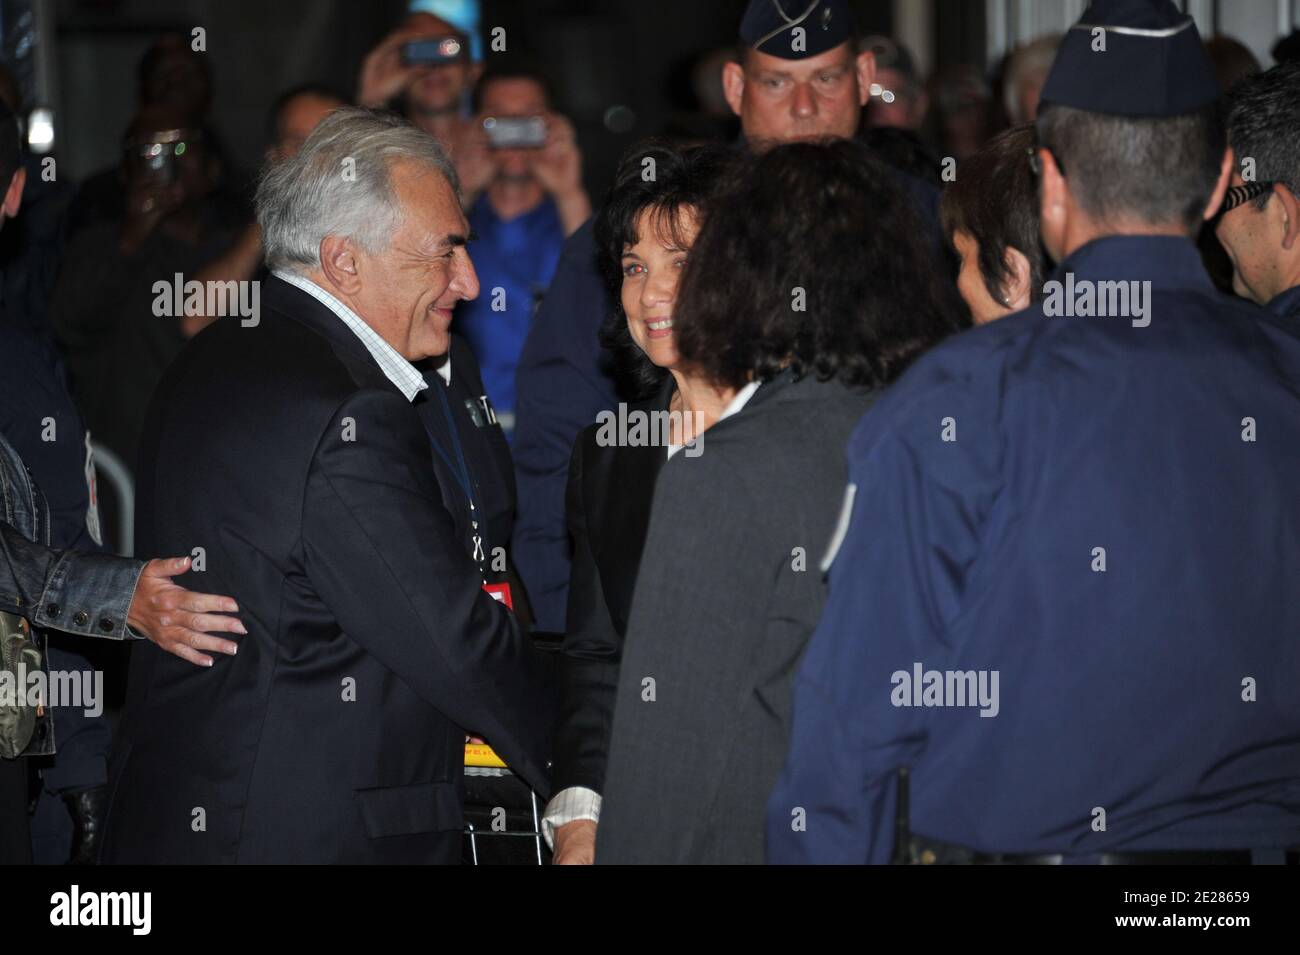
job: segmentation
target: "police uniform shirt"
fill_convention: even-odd
[[[1046,316],[1043,304],[960,335],[923,356],[862,420],[850,442],[851,519],[830,570],[828,603],[796,682],[792,746],[782,777],[768,804],[768,859],[778,862],[887,862],[893,849],[896,769],[911,766],[910,829],[919,834],[987,852],[1093,854],[1112,851],[1277,847],[1300,842],[1300,588],[1300,337],[1255,306],[1215,292],[1190,240],[1123,235],[1095,240],[1069,255],[1052,279],[1079,283],[1151,281],[1147,317]]]

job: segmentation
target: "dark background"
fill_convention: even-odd
[[[204,28],[215,93],[212,118],[230,156],[247,170],[257,167],[265,144],[266,113],[278,93],[300,82],[323,82],[351,95],[365,53],[400,21],[409,4],[402,0],[60,0],[52,4],[55,17],[53,55],[60,163],[77,180],[116,161],[121,135],[133,111],[136,63],[157,34]],[[746,0],[483,0],[482,25],[505,27],[508,57],[526,53],[543,67],[556,91],[559,107],[577,124],[590,184],[605,183],[619,154],[638,139],[662,130],[695,105],[689,78],[690,62],[703,51],[733,45]],[[866,0],[855,4],[863,32],[890,32],[890,0]],[[632,111],[632,128],[614,133],[605,124],[606,112],[619,105]]]

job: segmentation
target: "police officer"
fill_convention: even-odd
[[[569,545],[564,513],[566,479],[575,437],[604,410],[613,410],[626,395],[609,354],[598,345],[598,328],[611,307],[598,273],[590,221],[571,236],[522,350],[516,374],[517,416],[513,448],[520,507],[514,535],[514,554],[542,629],[563,630],[569,571]],[[758,148],[795,140],[855,136],[876,73],[873,53],[859,49],[851,7],[847,0],[750,0],[740,25],[739,57],[724,68],[723,91],[732,110],[740,117],[744,141]],[[913,198],[931,232],[936,255],[941,255],[937,189],[899,172],[899,187]]]
[[[850,443],[846,530],[830,547],[830,597],[795,684],[793,739],[782,776],[768,803],[768,859],[777,862],[1279,862],[1300,837],[1300,697],[1300,593],[1293,578],[1300,551],[1300,339],[1255,306],[1216,294],[1191,239],[1223,199],[1231,169],[1214,76],[1193,23],[1168,0],[1094,0],[1064,40],[1044,90],[1038,124],[1042,236],[1057,266],[1042,304],[958,336],[924,356],[861,421]]]
[[[1293,61],[1241,80],[1232,88],[1227,122],[1229,141],[1236,159],[1231,187],[1216,220],[1216,234],[1232,262],[1234,291],[1293,321],[1300,319],[1300,61]]]

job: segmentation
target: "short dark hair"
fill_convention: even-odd
[[[18,118],[4,101],[0,99],[0,197],[7,190],[22,162],[22,149]]]
[[[736,183],[713,201],[686,268],[675,309],[678,351],[713,383],[739,388],[751,380],[767,380],[789,367],[798,378],[812,373],[820,380],[837,379],[848,386],[879,387],[893,380],[918,354],[958,327],[944,311],[936,279],[935,254],[899,175],[873,159],[862,145],[846,139],[784,144],[744,159]]]
[[[541,88],[548,107],[554,108],[554,98],[551,83],[538,63],[530,57],[521,57],[511,60],[494,61],[494,65],[487,67],[477,80],[472,95],[472,105],[475,112],[481,111],[484,92],[491,83],[507,80],[527,80],[535,83]]]
[[[1295,194],[1300,195],[1300,60],[1280,64],[1266,71],[1241,80],[1233,89],[1228,98],[1228,137],[1240,169],[1241,160],[1248,157],[1254,160],[1255,182],[1282,182]],[[1270,192],[1256,198],[1255,203],[1260,209],[1267,203]]]
[[[649,211],[655,230],[684,246],[681,236],[682,214],[691,211],[701,220],[710,201],[739,157],[735,147],[719,144],[681,145],[655,138],[634,146],[620,161],[613,184],[594,222],[594,235],[600,271],[613,304],[600,329],[600,342],[613,354],[619,374],[633,395],[644,398],[658,386],[668,372],[652,363],[631,336],[621,302],[622,258],[625,247],[639,241],[636,226],[641,213]],[[654,175],[648,178],[645,173],[651,167]]]
[[[1001,132],[987,142],[974,154],[960,161],[955,180],[948,184],[941,199],[940,210],[944,235],[951,245],[957,231],[968,233],[979,247],[978,264],[985,286],[994,299],[1001,300],[1003,287],[1008,277],[1004,254],[1009,247],[1021,252],[1029,262],[1031,300],[1041,298],[1044,275],[1044,257],[1040,240],[1038,188],[1028,157],[1038,141],[1032,124],[1024,124]]]
[[[1042,104],[1036,123],[1040,144],[1055,156],[1076,201],[1088,215],[1102,223],[1132,220],[1159,225],[1180,223],[1189,233],[1198,230],[1206,204],[1215,189],[1227,140],[1221,106],[1217,102],[1194,112],[1170,117],[1130,117],[1096,113],[1058,104]]]
[[[279,139],[280,133],[279,126],[283,112],[290,103],[299,97],[310,96],[317,98],[337,100],[343,105],[348,105],[351,101],[342,92],[322,83],[304,83],[287,89],[277,96],[268,113],[266,130],[268,141],[274,143]]]

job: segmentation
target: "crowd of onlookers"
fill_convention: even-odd
[[[740,129],[722,142],[665,136],[635,144],[592,202],[576,133],[543,72],[519,55],[475,61],[465,34],[429,13],[412,14],[366,56],[353,92],[310,83],[282,93],[268,113],[266,165],[256,185],[234,167],[211,123],[212,80],[203,57],[178,36],[163,36],[146,52],[120,161],[72,190],[29,174],[4,273],[4,331],[48,368],[63,419],[86,447],[84,472],[60,460],[51,502],[68,520],[49,542],[57,548],[108,547],[131,522],[128,501],[97,493],[88,449],[149,481],[149,541],[169,539],[154,511],[202,512],[180,487],[188,461],[209,452],[165,406],[178,393],[221,431],[220,397],[186,395],[171,372],[189,341],[228,314],[207,298],[176,310],[183,286],[260,286],[308,311],[292,285],[341,318],[424,417],[450,523],[409,506],[446,540],[447,579],[505,592],[515,614],[490,633],[563,635],[560,719],[536,704],[538,725],[559,727],[554,749],[500,729],[523,767],[555,766],[527,782],[552,795],[543,823],[560,862],[589,862],[600,851],[614,861],[760,861],[767,858],[835,857],[835,839],[789,839],[785,816],[837,788],[820,748],[859,703],[836,660],[885,667],[845,634],[883,615],[896,632],[926,634],[936,655],[956,639],[944,628],[993,604],[961,605],[999,532],[1018,537],[1007,607],[1046,609],[1042,629],[1058,636],[1078,624],[1062,574],[1037,580],[1072,529],[1051,514],[989,530],[980,523],[1008,499],[1040,505],[1048,476],[1092,519],[1109,513],[1098,484],[1074,488],[1041,442],[1085,434],[1069,369],[1085,368],[1106,383],[1118,365],[1179,373],[1207,348],[1221,351],[1242,383],[1259,375],[1264,345],[1217,340],[1224,317],[1273,329],[1262,310],[1213,296],[1197,275],[1290,321],[1298,311],[1293,106],[1300,82],[1295,35],[1278,43],[1268,72],[1235,40],[1194,41],[1186,108],[1135,90],[1134,109],[1095,99],[1062,49],[1078,36],[1046,36],[1012,50],[993,76],[964,65],[922,78],[910,53],[889,37],[856,37],[840,19],[813,50],[770,46],[792,28],[780,6],[754,0],[734,56],[701,59]],[[1194,319],[1153,358],[1141,339],[1099,340],[1057,324],[1029,349],[1051,280],[1065,268],[1145,276]],[[108,732],[71,729],[61,764],[92,767],[60,784],[81,837],[98,824]],[[1015,445],[1005,457],[942,458],[909,415],[919,405],[933,427]],[[604,437],[597,423],[629,411],[674,416],[663,446]],[[454,306],[446,347],[398,349],[382,329],[415,327]],[[365,209],[320,170],[379,155]],[[1154,445],[1155,423],[1125,458],[1123,427],[1075,454],[1121,467]],[[118,858],[172,851],[141,836],[151,822],[141,800]],[[1112,534],[1162,561],[1179,532],[1128,539],[1144,508]],[[256,548],[224,581],[291,576]],[[423,216],[447,234],[424,289],[427,249],[409,235]],[[227,323],[185,353],[211,385],[201,346],[238,352]],[[297,567],[306,579],[349,566],[357,540],[330,526],[344,560]],[[905,750],[916,729],[899,716],[896,736],[846,755]],[[140,750],[135,786],[181,761]],[[892,533],[899,585],[879,586],[895,570],[869,538]],[[829,598],[814,565],[831,541],[824,572],[845,547]],[[1261,376],[1261,407],[1282,401],[1282,373]],[[439,639],[462,648],[456,592]],[[485,687],[501,673],[535,690],[508,661],[483,663]],[[667,692],[661,705],[640,708],[646,674]],[[1239,472],[1266,489],[1275,469],[1254,462]],[[854,830],[865,856],[884,862],[879,838]],[[1028,380],[1029,400],[1004,401],[1001,389]],[[369,286],[344,274],[371,255]],[[1280,368],[1296,346],[1271,330],[1277,353]],[[137,735],[178,753],[137,717]],[[358,243],[325,262],[327,239]],[[997,321],[996,335],[946,338]],[[231,464],[212,451],[204,481]],[[1186,548],[1208,552],[1217,524]],[[1117,695],[1116,712],[1136,713],[1142,705]],[[321,355],[272,355],[286,367]],[[465,632],[487,633],[479,606]],[[920,819],[947,819],[919,798]],[[336,636],[374,623],[361,613]],[[472,693],[474,715],[499,716]],[[994,613],[976,643],[1008,620]],[[842,499],[846,477],[868,490]],[[279,779],[267,806],[295,787]],[[1040,406],[1071,424],[1033,418]],[[1039,745],[1031,719],[1020,744]],[[795,664],[811,649],[796,692]]]

